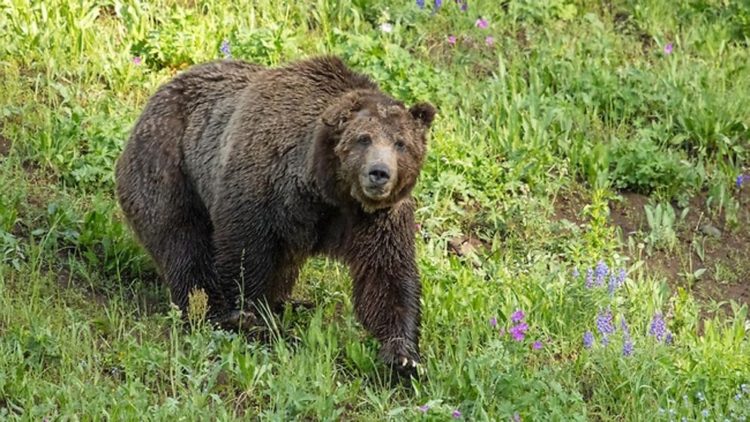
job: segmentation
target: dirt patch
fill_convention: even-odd
[[[568,221],[578,226],[582,226],[586,220],[583,214],[583,209],[590,202],[583,191],[574,189],[559,192],[553,201],[553,218],[557,221]]]
[[[5,157],[9,155],[12,144],[10,140],[4,136],[0,135],[0,157]]]
[[[665,278],[673,291],[681,288],[690,291],[701,303],[722,303],[718,308],[726,317],[732,313],[729,301],[733,300],[740,304],[750,304],[750,244],[750,184],[737,193],[739,202],[738,225],[729,225],[723,212],[712,212],[707,206],[708,194],[704,192],[693,197],[689,202],[685,216],[681,218],[684,209],[672,204],[676,219],[673,229],[674,237],[670,248],[649,247],[649,235],[653,231],[647,220],[645,209],[650,200],[648,196],[626,192],[620,193],[620,201],[610,201],[610,224],[617,228],[623,245],[621,252],[635,260],[642,260],[647,273]],[[584,192],[572,190],[559,193],[553,200],[553,218],[557,221],[568,221],[580,227],[585,227],[586,218],[582,211],[589,202]],[[636,245],[642,245],[644,249],[627,250],[629,241]],[[710,313],[704,313],[701,318],[711,317]]]
[[[610,218],[613,225],[620,227],[624,236],[630,236],[648,228],[646,221],[644,207],[648,202],[648,197],[637,193],[623,193],[621,202],[610,203]]]
[[[677,219],[674,228],[676,239],[671,249],[655,249],[641,254],[639,258],[644,261],[647,271],[665,277],[672,289],[683,288],[693,292],[698,299],[704,302],[726,302],[733,300],[741,304],[750,304],[750,262],[747,258],[750,254],[750,204],[747,193],[743,192],[738,218],[739,223],[735,228],[728,225],[724,213],[712,213],[706,206],[708,196],[705,192],[690,199],[684,219],[680,219],[683,210],[673,205]],[[636,194],[624,193],[622,201],[610,204],[610,216],[613,225],[620,228],[623,244],[627,244],[628,238],[633,236],[636,243],[647,244],[646,238],[652,230],[648,223],[644,207],[648,202],[648,197]],[[731,314],[731,306],[726,303],[720,307],[727,315]]]

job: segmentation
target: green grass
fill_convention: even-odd
[[[750,384],[747,306],[733,301],[731,317],[699,319],[709,305],[644,269],[643,262],[617,236],[607,211],[619,192],[641,192],[661,203],[683,204],[703,191],[715,212],[723,211],[729,232],[744,223],[735,178],[749,166],[750,144],[750,5],[716,0],[576,1],[471,1],[465,14],[450,0],[435,14],[411,1],[183,1],[5,0],[0,3],[0,317],[0,419],[147,419],[226,420],[259,416],[265,419],[359,420],[412,419],[449,420],[454,409],[470,420],[507,420],[517,413],[525,420],[693,420],[743,420],[750,415],[750,390],[742,393],[739,385]],[[331,261],[313,260],[305,268],[294,295],[314,300],[316,311],[289,312],[274,321],[276,341],[254,342],[199,326],[183,331],[151,264],[126,227],[113,196],[113,164],[149,94],[185,66],[221,57],[220,44],[227,39],[234,57],[271,65],[319,53],[334,53],[378,81],[385,90],[408,103],[426,99],[439,107],[426,164],[416,192],[422,235],[417,248],[424,285],[423,353],[425,377],[410,390],[383,384],[376,344],[353,319],[347,270]],[[625,283],[610,296],[606,288],[585,288],[586,270],[601,261],[628,272]],[[576,212],[586,222],[581,226],[554,219],[556,199],[576,194],[586,199]],[[484,245],[474,256],[458,257],[449,252],[448,240],[470,234]],[[497,332],[511,327],[510,314],[523,308],[530,329],[523,343]],[[653,314],[663,313],[674,342],[665,345],[649,334]],[[596,327],[596,316],[610,308],[617,331],[605,346]],[[621,318],[627,319],[634,354],[624,357]],[[584,332],[593,331],[597,340],[590,350],[581,346]],[[478,14],[490,21],[488,30],[474,27]],[[383,21],[394,24],[390,34],[378,29]],[[446,42],[449,34],[458,36],[455,47]],[[431,406],[424,416],[417,406]]]

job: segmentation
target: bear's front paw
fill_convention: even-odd
[[[219,317],[213,318],[213,323],[219,328],[229,331],[244,332],[257,325],[257,317],[251,312],[235,310]]]
[[[389,368],[391,372],[391,383],[398,382],[409,385],[412,378],[417,378],[418,374],[418,368],[420,368],[420,360],[418,354],[415,350],[403,341],[399,340],[392,340],[382,346],[380,353],[380,358]]]

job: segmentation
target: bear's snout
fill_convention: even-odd
[[[381,201],[389,196],[398,176],[398,162],[396,157],[390,146],[376,144],[368,149],[361,167],[360,180],[360,186],[365,196],[372,200]]]
[[[383,187],[390,179],[390,172],[387,166],[383,164],[377,164],[370,167],[368,174],[369,176],[369,180],[373,186],[378,187]]]

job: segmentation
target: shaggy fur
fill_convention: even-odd
[[[371,80],[348,69],[341,61],[331,56],[296,62],[280,68],[268,68],[237,61],[218,61],[192,67],[160,88],[149,101],[131,135],[116,168],[117,195],[128,222],[170,286],[172,300],[185,311],[189,292],[200,287],[208,293],[210,317],[217,322],[233,321],[249,305],[265,299],[272,305],[287,300],[305,259],[320,253],[347,263],[354,281],[354,304],[357,318],[381,343],[381,359],[408,375],[419,360],[420,282],[415,257],[412,189],[417,179],[426,150],[426,135],[436,110],[425,102],[409,108],[380,91]]]

